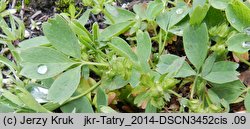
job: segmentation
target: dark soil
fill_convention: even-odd
[[[37,10],[42,10],[44,12],[53,12],[53,9],[55,5],[55,2],[58,0],[30,0],[30,4],[29,5],[32,9]]]

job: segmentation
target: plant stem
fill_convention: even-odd
[[[16,2],[16,0],[12,0],[12,4],[11,7],[12,9],[15,8]]]
[[[187,3],[188,4],[190,4],[191,0],[188,0]]]
[[[159,43],[159,54],[160,56],[163,48],[162,37],[162,29],[160,29],[159,36],[158,45]]]
[[[85,92],[79,95],[72,97],[69,99],[64,103],[62,104],[65,104],[72,101],[76,100],[86,95],[94,90],[98,87],[99,87],[100,83],[100,80],[99,82],[95,84],[95,85],[90,88]]]
[[[241,55],[237,53],[233,53],[239,58],[240,61],[248,65],[249,66],[250,66],[250,62],[249,62],[240,56]]]
[[[82,61],[81,63],[84,65],[91,65],[100,66],[104,66],[108,67],[110,65],[106,63],[100,63],[92,62]]]
[[[164,40],[162,44],[163,46],[161,50],[160,55],[162,54],[166,44],[168,32],[167,31],[164,37]]]
[[[168,90],[169,92],[173,94],[179,98],[183,97],[177,93],[176,92],[172,90]]]
[[[193,99],[194,94],[196,85],[198,79],[198,75],[196,75],[194,82],[191,88],[190,99]]]
[[[158,35],[155,25],[155,24],[152,20],[151,24],[153,28],[154,26],[154,29],[153,29],[156,37]]]
[[[110,56],[108,56],[100,50],[96,50],[96,53],[97,51],[100,55],[101,53],[101,56],[108,58]]]
[[[250,93],[250,87],[248,87],[241,92],[243,93],[248,92],[249,91]]]
[[[101,76],[102,72],[97,68],[94,66],[89,66],[89,67],[96,75]]]

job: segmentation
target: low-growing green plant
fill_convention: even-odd
[[[159,112],[174,99],[179,102],[180,108],[175,112],[230,112],[230,104],[244,101],[246,111],[250,111],[249,103],[250,89],[239,80],[237,69],[240,65],[228,59],[228,53],[233,51],[236,55],[248,52],[250,48],[250,18],[248,14],[250,9],[245,3],[238,0],[193,0],[192,4],[181,0],[172,1],[166,0],[158,0],[152,1],[147,4],[143,3],[134,5],[132,11],[127,10],[111,5],[111,1],[99,0],[83,0],[83,4],[90,7],[78,19],[73,5],[69,9],[69,14],[57,14],[42,26],[44,35],[23,41],[13,51],[17,52],[15,58],[16,64],[1,56],[0,61],[10,68],[19,79],[18,83],[13,83],[5,88],[1,88],[0,107],[0,112],[54,112],[57,108],[64,112],[106,112],[119,112],[110,106],[118,101],[124,104],[132,105],[145,110],[145,112]],[[91,24],[91,30],[87,30],[85,26],[91,13],[95,14],[104,13],[106,28],[100,28],[98,23]],[[4,42],[10,44],[15,40],[20,38],[15,36],[16,33],[6,33],[9,28],[6,24],[1,24],[1,28],[6,35],[2,38]],[[166,50],[167,45],[183,45],[185,56],[177,55]],[[181,91],[185,87],[189,87],[188,95],[184,95]],[[117,97],[110,102],[110,93],[114,93]],[[173,42],[176,37],[184,42]],[[16,19],[19,29],[23,25]],[[183,110],[188,107],[188,111]]]

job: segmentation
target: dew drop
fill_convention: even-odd
[[[48,67],[45,65],[39,65],[37,69],[37,72],[40,74],[46,74],[48,70]]]
[[[242,45],[243,48],[250,48],[250,42],[246,41],[248,42],[243,42]]]
[[[179,15],[183,13],[185,11],[181,8],[179,8],[176,10],[176,14],[180,14]]]
[[[250,27],[246,27],[248,28],[244,29],[245,33],[250,36]]]

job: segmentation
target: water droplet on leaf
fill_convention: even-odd
[[[181,8],[179,8],[176,10],[176,14],[180,14],[179,15],[183,13],[185,11]]]
[[[250,48],[250,42],[243,42],[242,45],[243,48]]]
[[[48,70],[48,67],[45,65],[39,65],[37,69],[37,72],[40,74],[46,74]]]
[[[244,29],[245,33],[250,36],[250,27],[246,27],[248,28]]]

